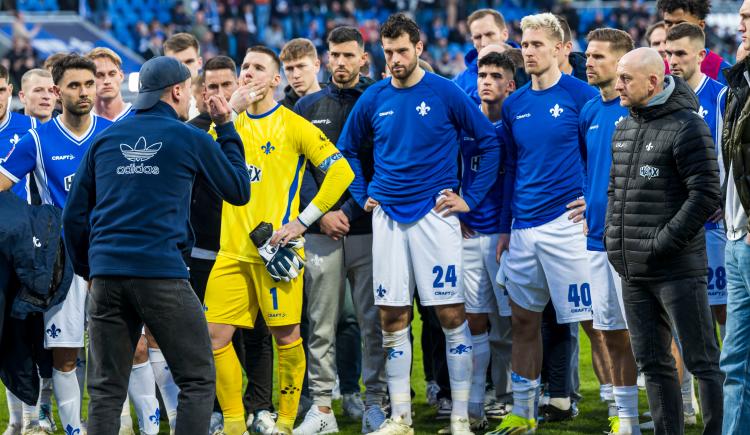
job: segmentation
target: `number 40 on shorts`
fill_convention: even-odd
[[[575,307],[579,307],[581,304],[586,307],[590,307],[592,303],[589,283],[581,283],[580,288],[578,284],[570,284],[568,292],[568,302],[573,303]]]

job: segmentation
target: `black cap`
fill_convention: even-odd
[[[133,104],[133,108],[138,110],[148,109],[154,106],[160,99],[164,89],[168,87],[185,81],[191,76],[190,72],[186,66],[175,58],[163,56],[159,56],[146,61],[142,66],[139,75],[139,93]]]

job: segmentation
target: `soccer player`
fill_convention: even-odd
[[[243,363],[247,378],[247,384],[245,392],[245,406],[249,414],[247,424],[252,432],[267,433],[273,429],[275,422],[272,412],[273,368],[273,345],[270,332],[262,317],[256,319],[253,329],[241,331],[240,335],[245,353]],[[196,179],[193,189],[191,212],[191,221],[195,234],[196,241],[191,253],[190,265],[191,281],[200,301],[204,301],[208,279],[220,247],[220,236],[222,203],[221,198],[216,195],[200,175]],[[236,102],[246,97],[249,92],[259,91],[262,87],[244,86],[239,88],[236,65],[232,59],[225,56],[217,56],[207,61],[203,66],[204,92],[201,99],[207,99],[214,95],[222,95],[231,104],[233,96]],[[223,420],[220,409],[212,417],[212,421],[218,426]],[[210,116],[205,131],[210,130]],[[189,122],[195,126],[198,120],[194,119]]]
[[[505,42],[508,38],[508,29],[503,15],[499,11],[487,8],[474,11],[467,19],[467,25],[468,25],[474,47],[466,53],[464,60],[466,65],[466,69],[454,78],[454,82],[479,104],[481,100],[477,92],[478,57],[480,51],[484,48],[490,45],[495,44],[506,46]]]
[[[698,26],[687,21],[671,27],[667,33],[666,49],[672,74],[684,79],[697,95],[700,103],[698,113],[709,126],[716,148],[719,165],[720,179],[723,183],[725,174],[721,150],[721,135],[727,88],[701,72],[701,65],[705,55],[705,36],[703,30]],[[723,211],[719,208],[705,225],[707,258],[708,258],[708,299],[722,339],[724,339],[726,319],[727,285],[724,253],[726,242],[726,235],[723,224]],[[682,372],[681,385],[686,425],[696,425],[697,402],[695,398],[693,376],[683,368]],[[683,365],[682,356],[677,352],[673,352],[678,364]]]
[[[451,433],[469,434],[468,403],[472,377],[472,341],[464,310],[462,242],[458,213],[468,212],[479,204],[497,178],[500,153],[496,135],[492,126],[469,97],[456,85],[418,67],[418,59],[423,50],[419,28],[414,21],[402,14],[393,14],[381,27],[380,35],[387,64],[392,76],[373,85],[361,96],[351,113],[339,140],[343,155],[351,161],[357,177],[349,190],[352,196],[365,211],[373,211],[373,282],[375,302],[380,308],[384,347],[387,353],[386,373],[391,405],[391,418],[385,421],[376,434],[412,434],[410,385],[411,347],[409,340],[409,326],[414,286],[418,291],[423,306],[434,306],[445,335],[447,361],[452,394]],[[463,192],[463,198],[452,191],[458,187],[459,135],[462,131],[473,137],[480,152],[478,172],[471,188]],[[374,173],[370,182],[363,172],[362,153],[371,139],[373,143]]]
[[[261,92],[250,94],[234,123],[243,141],[254,199],[245,206],[237,207],[224,203],[222,213],[220,250],[210,276],[206,292],[205,307],[215,358],[217,378],[217,394],[224,416],[224,430],[227,435],[244,434],[245,428],[241,393],[242,383],[241,368],[230,339],[237,327],[252,328],[259,309],[276,340],[278,352],[280,406],[274,433],[292,433],[306,365],[299,330],[303,289],[301,276],[278,282],[273,279],[264,263],[268,263],[249,236],[263,222],[269,222],[276,231],[268,243],[280,249],[301,236],[309,225],[319,219],[342,195],[354,176],[346,161],[320,130],[273,99],[274,90],[280,83],[280,61],[273,51],[263,46],[249,48],[243,61],[240,74],[241,85],[262,84]],[[299,214],[299,190],[307,159],[327,174],[319,192],[308,207]],[[264,252],[271,248],[261,247]]]
[[[342,407],[345,414],[362,420],[362,432],[367,433],[377,430],[386,418],[382,406],[386,391],[382,335],[378,323],[379,310],[374,304],[372,281],[372,235],[371,214],[365,213],[348,192],[321,219],[310,227],[306,234],[306,256],[320,260],[308,263],[305,272],[305,293],[308,323],[308,376],[313,403],[304,420],[295,430],[295,434],[305,435],[339,430],[331,408],[332,396],[338,370],[343,401]],[[337,142],[349,114],[362,93],[374,82],[360,75],[360,69],[367,57],[362,36],[357,28],[342,26],[332,30],[328,35],[329,63],[331,81],[322,91],[308,95],[298,101],[295,111],[321,129],[330,140]],[[317,193],[325,174],[309,164],[301,188],[301,207],[305,207]],[[360,357],[367,404],[366,411],[359,395],[359,374],[357,369]],[[364,342],[363,352],[359,353],[361,329]],[[351,297],[346,294],[346,282],[351,286]],[[343,320],[356,316],[356,321],[352,323]],[[350,329],[345,336],[341,333],[346,329]]]
[[[637,372],[634,358],[632,353],[622,301],[622,288],[620,278],[609,263],[603,242],[611,157],[612,136],[617,123],[628,116],[627,108],[621,107],[619,95],[615,88],[617,63],[624,54],[633,49],[634,44],[631,37],[624,31],[608,28],[592,30],[587,37],[588,46],[586,50],[588,83],[598,88],[601,94],[590,101],[582,109],[579,124],[581,139],[585,144],[584,162],[585,168],[585,179],[584,194],[587,207],[584,229],[587,239],[591,279],[591,294],[594,329],[601,331],[605,352],[611,365],[603,368],[612,390],[618,415],[610,416],[610,434],[639,434]]]
[[[31,117],[35,118],[40,125],[52,119],[55,102],[54,85],[51,73],[43,69],[32,69],[23,74],[21,81],[21,89],[18,94],[20,100],[24,107],[24,114]]]
[[[33,171],[43,203],[63,208],[77,168],[93,137],[110,125],[110,122],[91,113],[95,96],[95,80],[96,66],[89,60],[74,53],[60,59],[52,68],[56,96],[61,100],[63,110],[61,115],[29,132],[16,145],[16,149],[0,167],[0,191],[9,189]],[[64,301],[44,314],[45,322],[45,347],[53,350],[53,386],[63,429],[69,434],[81,429],[81,394],[75,372],[78,350],[84,346],[84,330],[85,302],[88,285],[80,276],[76,276]]]
[[[586,83],[560,72],[557,59],[561,52],[564,38],[562,29],[555,15],[546,13],[524,17],[522,21],[522,50],[526,72],[531,75],[531,82],[509,96],[503,105],[503,125],[506,130],[510,156],[506,171],[514,190],[512,202],[513,224],[509,250],[503,262],[506,280],[505,285],[511,299],[513,343],[512,355],[514,408],[493,433],[506,435],[524,433],[536,429],[536,402],[538,398],[542,359],[540,329],[542,312],[551,298],[560,324],[591,320],[591,300],[587,257],[581,221],[582,208],[579,204],[583,186],[578,124],[580,111],[585,103],[596,94]],[[549,404],[562,411],[571,410],[570,397],[552,397]],[[560,357],[571,358],[567,352]]]
[[[36,120],[28,116],[11,112],[9,109],[10,98],[13,92],[13,85],[10,83],[8,71],[4,66],[0,65],[0,166],[6,161],[14,151],[18,143],[28,130],[36,126]],[[23,177],[22,181],[15,184],[12,189],[19,197],[28,202],[30,201],[28,189],[28,177]]]
[[[201,56],[199,43],[195,36],[191,34],[182,32],[173,35],[164,42],[163,47],[164,55],[175,58],[187,66],[191,74],[191,79],[195,80],[198,76],[203,65],[203,61]],[[195,98],[191,98],[189,118],[191,119],[199,115]]]
[[[494,311],[507,318],[511,315],[507,294],[497,286],[496,278],[501,257],[508,247],[511,221],[509,198],[503,192],[503,177],[499,176],[484,199],[470,212],[459,215],[463,237],[463,260],[466,316],[472,336],[473,374],[469,402],[469,414],[472,431],[485,430],[488,424],[484,412],[484,397],[487,369],[490,362],[490,346],[488,332],[489,314]],[[515,68],[511,59],[504,54],[492,52],[479,58],[477,87],[479,96],[482,100],[481,111],[494,125],[499,141],[504,144],[501,114],[502,103],[515,89],[514,74]],[[472,145],[476,142],[472,137],[464,136],[461,143],[463,165],[462,190],[471,189],[475,178],[481,167],[481,151]]]
[[[674,26],[683,22],[687,22],[697,25],[702,29],[705,29],[705,20],[710,11],[710,0],[657,0],[656,9],[663,15],[666,33]],[[700,70],[709,77],[721,83],[726,85],[726,79],[723,73],[724,69],[731,67],[721,56],[705,47],[705,56],[702,61]]]
[[[115,122],[129,115],[133,112],[131,103],[126,103],[123,99],[121,91],[121,87],[125,77],[121,67],[122,63],[120,56],[109,48],[101,47],[96,47],[85,56],[93,61],[97,68],[96,80],[97,82],[97,92],[94,113],[113,122]]]
[[[320,91],[321,87],[318,81],[318,74],[320,70],[320,61],[317,54],[316,48],[310,40],[305,38],[295,38],[286,43],[282,49],[279,56],[282,63],[285,76],[289,84],[285,87],[284,92],[285,97],[279,102],[289,109],[293,109],[298,100],[307,95]]]

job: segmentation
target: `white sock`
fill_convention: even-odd
[[[34,426],[38,425],[39,421],[39,416],[38,411],[36,405],[28,405],[22,402],[23,417],[24,427]]]
[[[156,383],[161,393],[165,408],[168,414],[168,418],[170,427],[174,428],[175,426],[177,412],[179,389],[174,380],[161,350],[149,348],[149,358]]]
[[[571,405],[571,401],[569,397],[557,398],[558,397],[554,398],[550,398],[549,404],[557,408],[562,410],[566,410],[570,409]]]
[[[617,406],[620,425],[620,434],[632,434],[633,428],[638,427],[639,422],[638,401],[638,388],[636,384],[632,386],[624,386],[620,387],[616,386],[613,389],[614,398]]]
[[[469,416],[473,418],[477,418],[481,419],[484,415],[484,398],[486,379],[486,374],[490,361],[491,356],[488,332],[477,335],[472,335],[473,349],[472,348],[473,362],[473,370],[471,388],[469,399]]]
[[[9,425],[22,425],[22,406],[23,402],[14,395],[10,390],[6,388],[6,395],[9,413]]]
[[[613,385],[611,384],[601,384],[600,387],[600,400],[603,402],[610,402],[614,400],[613,393]]]
[[[40,394],[38,404],[38,406],[49,406],[51,410],[51,397],[53,393],[53,384],[51,378],[40,378]]]
[[[385,366],[387,383],[391,402],[391,414],[393,418],[400,417],[404,424],[412,425],[411,410],[410,373],[412,357],[412,350],[409,338],[409,327],[395,332],[389,332],[383,331],[383,346],[387,355]]]
[[[75,370],[80,392],[81,398],[84,396],[85,391],[86,365],[87,364],[86,357],[86,352],[85,348],[80,348],[78,354],[76,361],[76,368]]]
[[[81,428],[81,401],[80,392],[75,370],[68,372],[59,371],[53,368],[52,382],[62,428],[65,433],[74,433]]]
[[[144,363],[133,365],[129,381],[128,394],[133,402],[139,422],[140,433],[151,435],[158,434],[159,430],[160,411],[156,395],[154,375],[149,360]]]
[[[453,329],[442,329],[445,335],[446,345],[446,355],[451,391],[452,407],[451,418],[468,418],[468,407],[469,397],[472,386],[473,352],[473,346],[470,331],[466,320],[461,325]],[[486,371],[482,374],[486,376]]]
[[[125,399],[121,413],[120,420],[120,424],[121,428],[125,427],[126,428],[128,427],[132,428],[132,419],[131,415],[129,395],[126,395],[126,399]],[[132,372],[131,375],[132,377]]]
[[[680,386],[684,412],[689,413],[697,413],[697,410],[693,406],[693,399],[695,396],[693,378],[692,374],[688,371],[684,369],[683,381]]]
[[[724,342],[726,333],[726,325],[719,324],[719,329],[720,337],[722,341],[722,343]]]
[[[522,377],[515,372],[511,372],[513,396],[513,413],[528,420],[534,419],[536,415],[536,401],[537,403],[540,384],[540,378],[532,380]]]

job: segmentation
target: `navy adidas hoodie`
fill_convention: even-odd
[[[159,102],[153,108],[141,111],[114,124],[95,138],[77,171],[63,213],[64,237],[76,273],[87,279],[98,276],[118,276],[144,278],[186,279],[190,276],[183,258],[192,249],[193,237],[189,222],[189,211],[192,187],[195,176],[200,173],[210,186],[226,201],[234,205],[242,205],[248,202],[250,195],[250,182],[241,141],[231,122],[216,128],[217,143],[206,133],[179,120],[175,111],[167,103]]]

